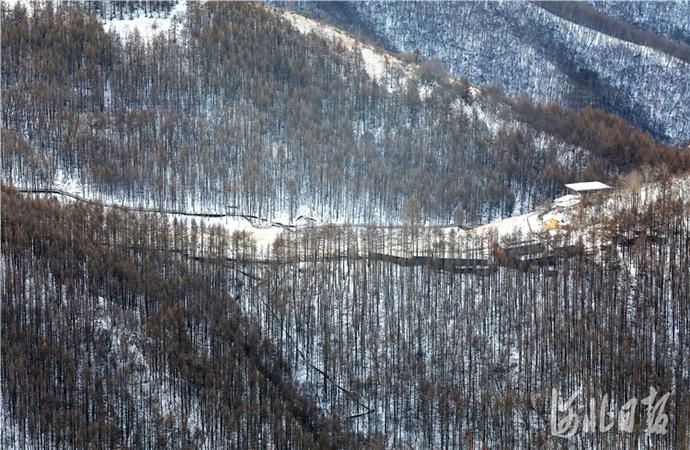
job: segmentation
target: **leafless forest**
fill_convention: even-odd
[[[102,16],[123,14],[124,5],[114,1],[110,10],[94,4],[27,9],[2,5],[1,378],[2,448],[397,449],[686,448],[690,447],[690,200],[686,192],[689,150],[664,144],[617,116],[596,108],[575,109],[504,93],[498,86],[474,87],[466,78],[454,79],[437,60],[390,70],[379,80],[369,75],[360,54],[314,33],[302,35],[273,8],[256,4],[190,4],[181,28],[146,41],[138,35],[126,40],[102,28]],[[576,220],[551,232],[505,238],[464,232],[479,223],[526,212],[563,194],[563,182],[595,178],[611,183],[622,200],[613,208],[605,195],[583,199]],[[308,202],[325,222],[286,226],[265,251],[248,232],[207,225],[203,220],[170,218],[191,209],[269,219],[285,211],[291,221]],[[554,436],[555,407],[580,390],[574,408],[582,421],[570,439]],[[630,399],[648,397],[652,387],[660,394],[632,412],[630,430],[621,430],[619,412]],[[80,184],[80,194],[64,198],[34,191],[54,189],[59,176]],[[650,432],[650,418],[667,418],[662,431]],[[665,408],[651,411],[668,392]],[[169,3],[145,7],[167,11]]]

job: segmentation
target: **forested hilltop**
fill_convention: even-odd
[[[185,20],[176,30],[146,40],[133,36],[125,40],[115,33],[105,33],[98,18],[64,5],[35,9],[30,15],[20,7],[2,9],[3,179],[19,186],[48,187],[67,179],[88,195],[136,204],[225,211],[232,207],[245,214],[294,217],[304,210],[319,218],[354,222],[403,221],[402,210],[415,210],[432,223],[476,223],[527,210],[561,192],[563,182],[581,178],[607,178],[611,173],[646,162],[681,169],[688,166],[688,155],[663,147],[619,119],[596,111],[572,112],[555,105],[548,108],[507,98],[494,89],[478,89],[447,76],[441,65],[389,64],[378,77],[371,76],[361,53],[314,33],[304,36],[277,10],[255,4],[189,4]]]

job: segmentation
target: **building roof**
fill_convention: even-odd
[[[579,192],[595,191],[597,190],[610,189],[611,187],[605,184],[598,181],[594,181],[590,182],[584,182],[565,184],[566,187],[574,191]]]
[[[567,195],[554,199],[553,204],[554,207],[565,208],[571,207],[580,202],[581,198],[579,195],[573,194],[567,194]]]

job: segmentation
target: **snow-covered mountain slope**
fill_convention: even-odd
[[[362,28],[375,39],[384,39],[393,50],[410,52],[418,47],[427,58],[438,54],[454,75],[467,75],[472,82],[483,84],[498,82],[511,92],[526,93],[543,100],[555,100],[575,106],[594,105],[619,114],[638,126],[671,143],[680,143],[690,138],[690,61],[676,57],[655,48],[614,37],[615,33],[605,33],[560,17],[535,4],[518,2],[353,2],[342,5],[348,11],[339,15],[337,21],[368,25]],[[615,20],[674,39],[686,52],[690,23],[690,3],[666,3],[624,4],[616,2],[596,5],[599,10],[610,14]],[[318,4],[306,2],[297,7],[324,16],[329,12]]]
[[[444,414],[444,398],[459,394],[466,407],[451,409],[451,422],[466,421],[472,429],[489,430],[482,443],[475,439],[467,447],[501,448],[509,441],[514,449],[536,448],[533,429],[549,437],[549,393],[554,385],[563,392],[601,388],[601,378],[610,377],[625,387],[618,396],[647,389],[647,378],[632,380],[630,374],[656,357],[660,368],[671,375],[653,380],[659,390],[681,396],[687,391],[688,189],[626,221],[619,218],[616,232],[631,233],[632,240],[602,248],[601,253],[581,252],[560,258],[545,257],[537,245],[525,255],[494,247],[498,265],[484,272],[469,272],[466,266],[438,264],[433,258],[359,258],[352,233],[329,229],[297,239],[293,253],[284,253],[280,264],[243,261],[240,264],[218,264],[217,253],[228,246],[206,240],[206,252],[214,257],[206,261],[183,257],[199,240],[178,229],[171,233],[162,221],[137,221],[123,214],[114,217],[95,208],[59,208],[55,203],[27,201],[3,190],[3,256],[0,269],[8,271],[1,296],[5,321],[3,363],[10,375],[3,379],[2,448],[64,448],[39,414],[83,422],[83,428],[67,427],[66,440],[72,437],[71,430],[84,429],[94,409],[115,429],[110,447],[168,447],[167,443],[185,442],[184,448],[255,448],[291,410],[282,406],[275,417],[256,412],[255,420],[269,430],[243,438],[251,444],[239,445],[236,436],[249,420],[221,420],[224,410],[244,415],[259,411],[268,398],[289,405],[302,399],[314,418],[321,411],[366,436],[380,435],[381,445],[376,448],[442,448],[441,442],[467,442],[467,435],[446,439],[442,428],[432,426]],[[245,374],[271,376],[267,384],[287,387],[270,396],[250,396]],[[640,189],[633,176],[627,183],[642,205],[687,179]],[[512,401],[491,402],[489,399],[510,392],[536,392],[529,408]],[[684,415],[669,413],[669,437],[659,448],[686,448],[672,443]],[[350,258],[325,258],[323,242],[337,242]],[[506,417],[519,417],[512,429],[491,420],[495,410],[480,405],[493,405]],[[634,445],[617,446],[615,434],[598,435],[609,440],[601,448],[645,447],[643,431]],[[373,229],[364,234],[372,252],[385,245]],[[410,419],[421,408],[433,408],[427,425]],[[608,218],[608,202],[592,205],[605,213],[590,216],[602,223]],[[620,190],[609,198],[617,208],[628,194]],[[414,249],[415,229],[408,229],[408,249]],[[557,206],[576,205],[568,198],[559,200]],[[602,232],[587,243],[602,244]],[[529,355],[543,354],[543,366]],[[589,436],[579,435],[577,449]],[[561,367],[568,367],[571,375],[563,377]],[[427,399],[424,389],[431,390],[433,401]],[[579,349],[593,348],[591,357]],[[296,261],[289,257],[297,252],[302,258]]]
[[[359,41],[347,33],[335,27],[287,10],[271,9],[278,15],[287,19],[291,25],[302,33],[307,35],[313,33],[333,43],[342,45],[349,51],[362,58],[366,72],[372,78],[392,90],[403,86],[406,79],[415,74],[412,67],[403,63],[398,57],[383,50]]]
[[[22,188],[63,188],[65,180],[78,187],[81,196],[106,203],[225,214],[231,207],[235,213],[286,223],[306,215],[322,223],[372,223],[398,225],[418,213],[422,222],[439,225],[472,225],[526,212],[561,193],[564,182],[593,177],[604,180],[616,169],[626,170],[645,159],[627,149],[628,141],[611,138],[630,134],[631,129],[608,124],[604,115],[590,114],[584,121],[552,110],[531,113],[525,102],[507,98],[491,88],[472,85],[465,79],[453,77],[432,61],[419,63],[412,54],[395,55],[341,30],[286,10],[258,4],[171,4],[165,9],[146,6],[124,12],[111,2],[94,11],[102,21],[131,21],[116,28],[122,35],[97,30],[97,21],[91,17],[92,44],[102,50],[89,53],[99,71],[76,72],[81,60],[74,58],[61,100],[46,95],[39,85],[27,89],[17,80],[37,80],[31,72],[42,70],[30,64],[3,65],[7,96],[30,105],[54,102],[60,119],[58,138],[35,131],[42,109],[20,114],[5,106],[3,142],[6,154],[2,181]],[[168,21],[173,28],[179,18],[183,39],[168,35],[161,39],[122,42],[144,17]],[[7,42],[8,55],[22,62],[20,41]],[[40,16],[60,36],[67,36],[64,23]],[[572,139],[581,129],[589,129],[602,122],[604,131]],[[45,60],[38,35],[33,46],[34,61]],[[530,68],[527,60],[516,60],[513,65],[538,72],[545,68]],[[146,133],[121,125],[124,121],[144,128]],[[612,166],[610,155],[622,155],[619,166]],[[650,139],[642,144],[648,153],[656,149]],[[28,22],[20,11],[4,12]]]
[[[281,9],[258,5],[214,4],[202,7],[190,4],[182,15],[185,39],[131,42],[104,48],[123,65],[112,66],[105,60],[101,79],[92,81],[89,99],[105,121],[96,118],[91,107],[76,111],[64,102],[56,106],[78,122],[79,139],[105,140],[96,145],[120,149],[130,156],[113,158],[114,151],[96,152],[92,141],[75,144],[75,139],[48,142],[48,137],[29,132],[37,121],[10,114],[4,123],[8,152],[2,180],[19,187],[62,188],[65,180],[72,180],[84,196],[110,203],[225,213],[230,204],[240,213],[281,221],[307,215],[326,223],[402,223],[402,206],[419,204],[426,219],[437,224],[479,223],[528,210],[540,202],[557,194],[563,182],[595,165],[596,157],[571,142],[515,118],[503,103],[487,91],[392,54],[358,40],[347,33]],[[145,141],[128,137],[133,130],[115,127],[120,113],[151,125]],[[132,28],[147,14],[164,19],[184,10],[179,4],[170,7],[169,16],[158,12],[131,13]],[[41,91],[21,89],[14,83],[6,89],[19,97],[34,96],[26,102],[40,104]],[[78,147],[89,153],[77,168],[71,154]],[[120,20],[111,7],[97,12],[102,20]],[[78,105],[88,90],[65,90]],[[122,42],[115,33],[105,33],[96,46],[111,40]],[[32,152],[46,157],[25,163],[16,162]],[[118,22],[124,39],[131,27]],[[266,29],[258,36],[239,42],[256,32],[258,26]],[[414,179],[437,179],[436,183],[420,184]],[[142,68],[143,72],[122,70],[130,65]],[[246,18],[263,17],[255,27]],[[160,64],[160,53],[165,53],[168,64]],[[14,79],[8,64],[6,80]],[[267,39],[267,33],[279,34],[279,38]],[[204,89],[187,89],[187,84],[200,86]],[[15,75],[22,78],[28,67]],[[219,40],[224,46],[209,45]]]
[[[658,1],[651,2],[595,1],[591,4],[597,9],[611,16],[624,21],[638,28],[650,31],[678,42],[690,44],[690,21],[688,17],[690,13],[690,3],[686,0],[677,0],[675,1]]]

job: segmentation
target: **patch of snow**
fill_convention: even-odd
[[[460,99],[456,99],[452,104],[452,108],[456,111],[461,113],[470,120],[474,119],[486,125],[488,130],[495,136],[506,123],[497,117],[492,113],[487,111],[480,107],[479,107],[477,103],[469,104]]]
[[[559,208],[568,208],[573,206],[579,203],[581,199],[581,197],[577,195],[573,194],[569,194],[564,196],[556,198],[553,202],[553,206]]]
[[[184,22],[184,17],[187,11],[187,1],[178,1],[166,17],[145,17],[142,10],[137,17],[130,19],[119,19],[105,20],[103,26],[106,31],[115,31],[123,40],[127,40],[137,31],[144,41],[150,41],[156,36],[162,33],[167,33],[172,27],[173,21],[177,21],[180,25]]]
[[[55,177],[53,183],[53,187],[57,189],[77,195],[81,196],[85,196],[85,187],[78,177],[72,176],[72,174],[68,173],[62,168],[56,169]]]
[[[480,226],[472,230],[476,234],[480,235],[496,233],[498,239],[519,233],[526,236],[536,231],[540,230],[542,226],[539,219],[539,215],[536,211],[508,218]]]
[[[350,51],[359,51],[364,62],[364,69],[371,78],[384,85],[387,85],[386,81],[387,75],[391,69],[398,69],[410,76],[411,70],[404,63],[394,56],[383,52],[369,45],[362,43],[340,30],[331,26],[308,18],[296,13],[282,9],[272,8],[267,6],[271,10],[287,19],[293,27],[303,34],[315,33],[323,38],[337,42]]]
[[[361,47],[361,53],[363,58],[365,62],[365,67],[368,74],[373,78],[377,80],[382,80],[385,74],[387,63],[386,61],[382,59],[380,54],[367,47]]]
[[[0,4],[10,9],[14,9],[17,5],[21,5],[26,9],[28,14],[32,13],[34,8],[35,2],[30,0],[0,0]]]

